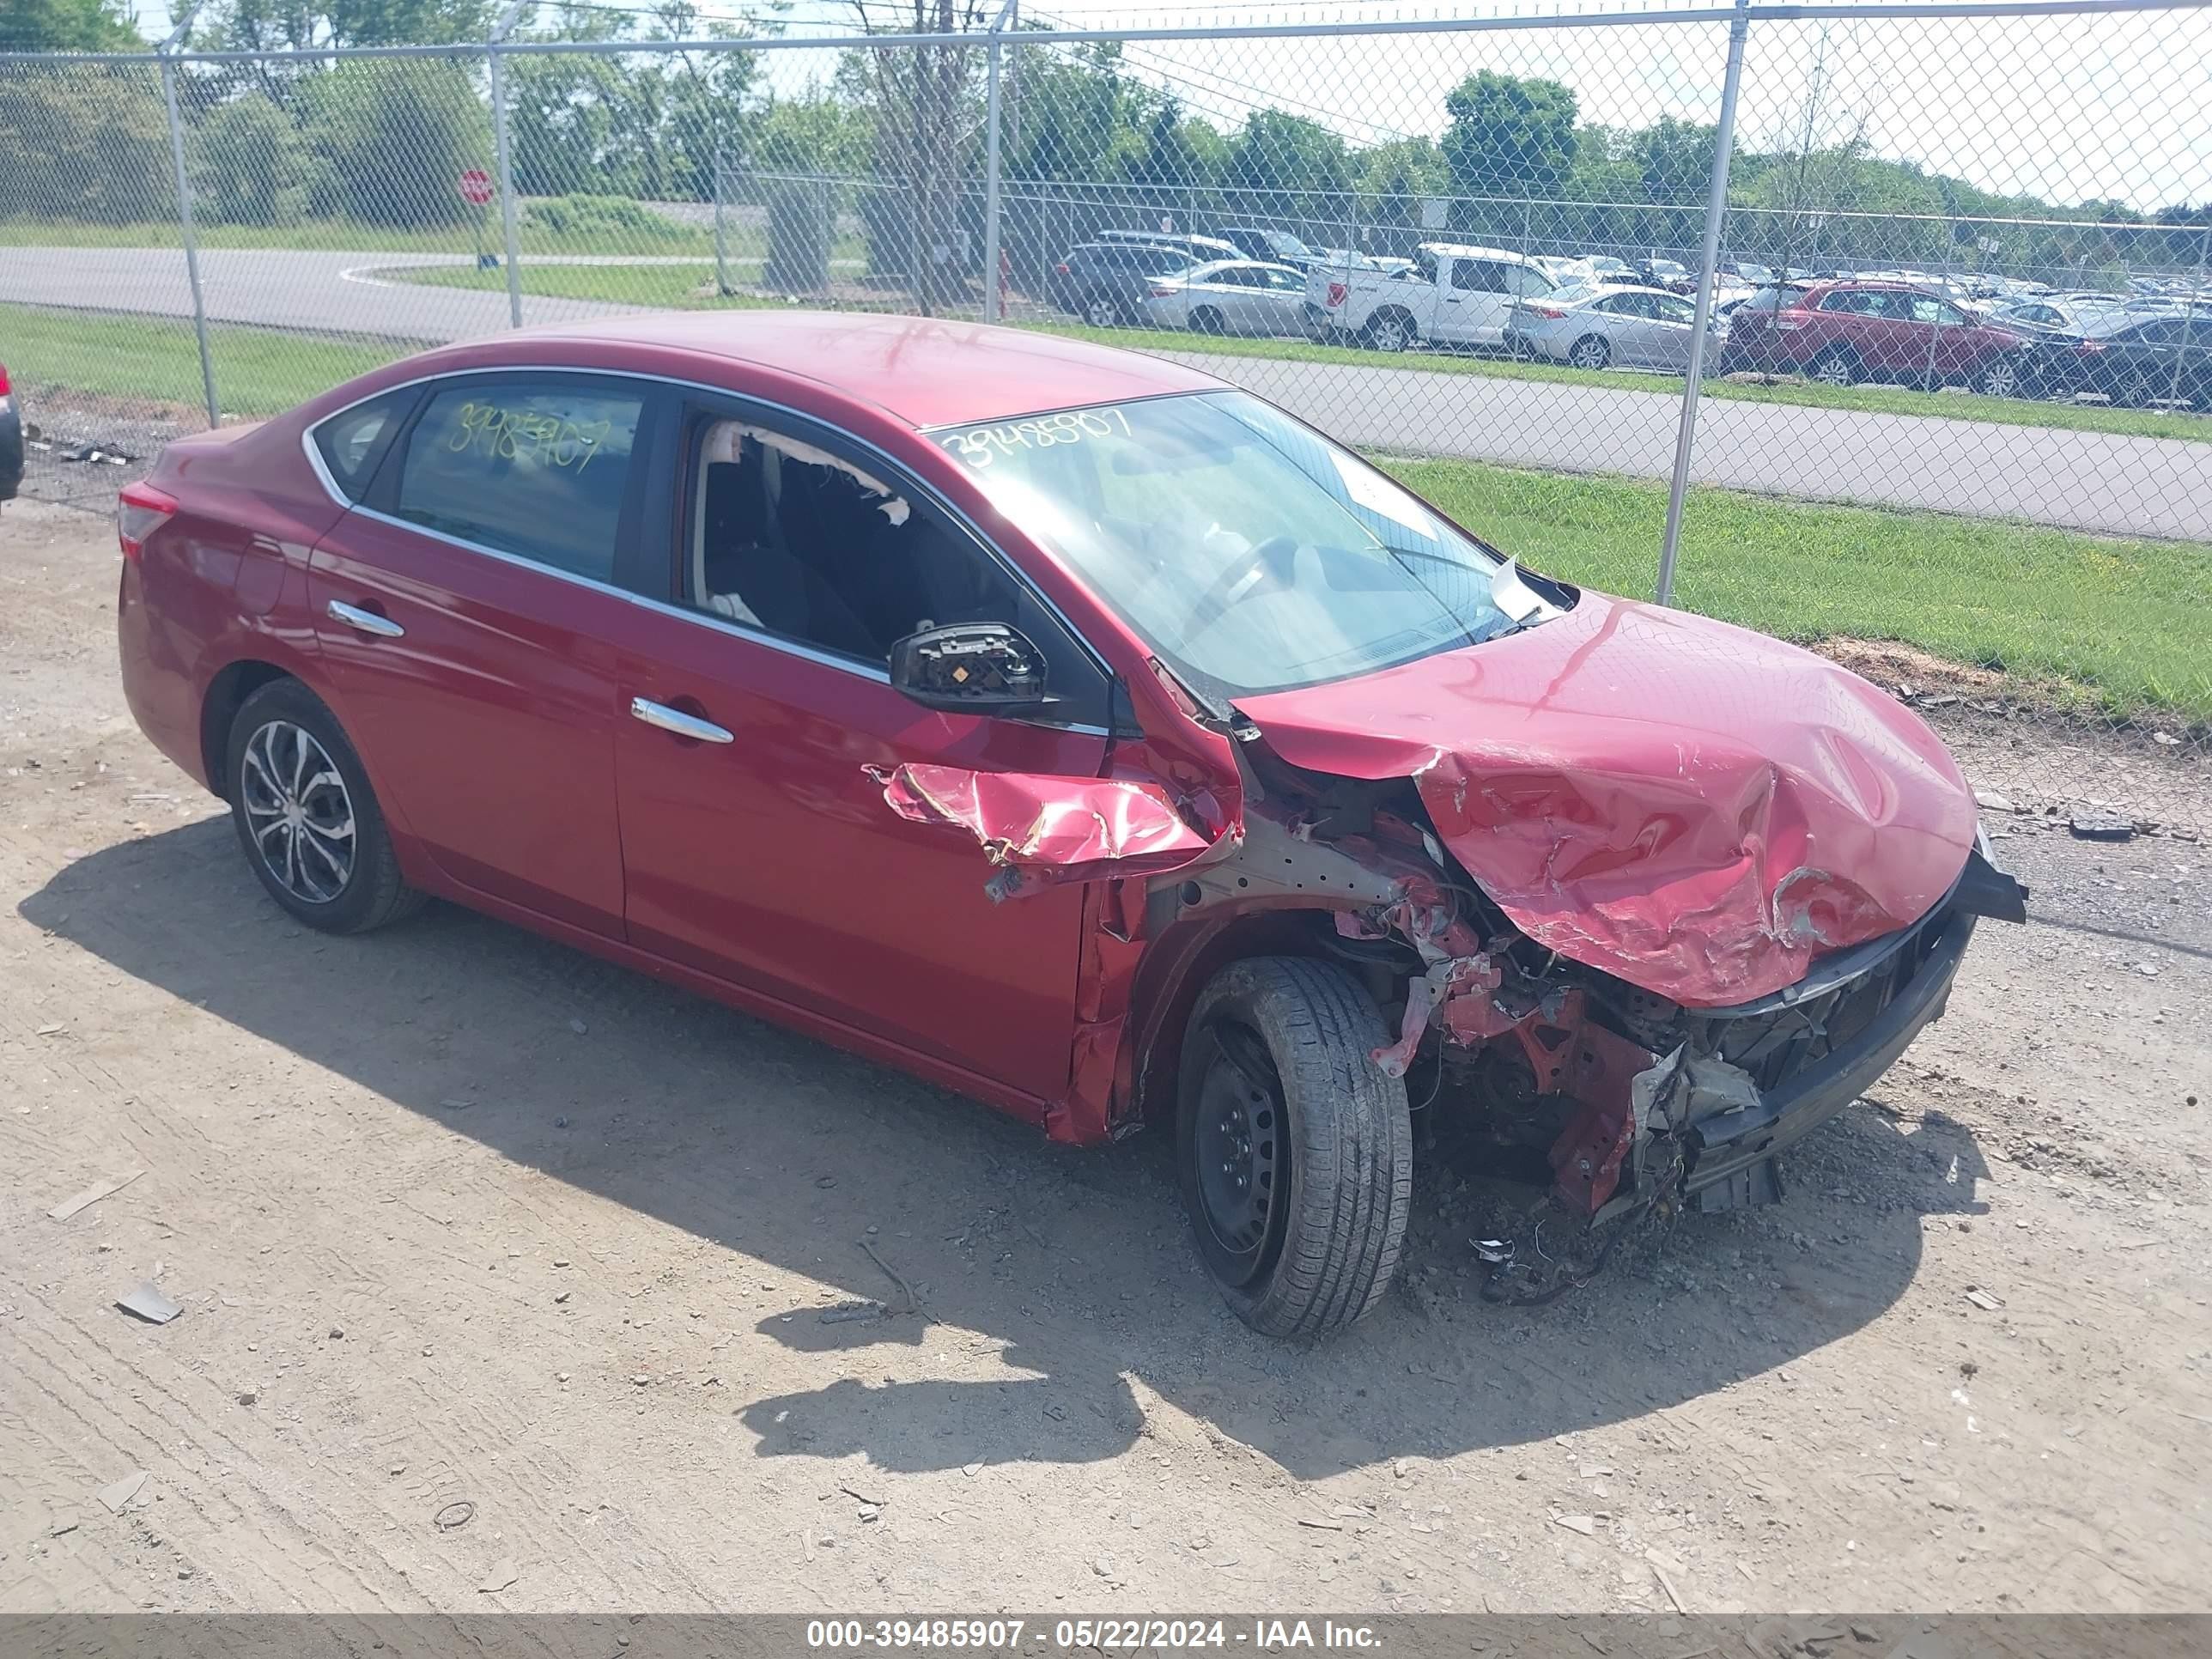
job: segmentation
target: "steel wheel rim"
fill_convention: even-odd
[[[1201,1220],[1217,1249],[1247,1281],[1260,1269],[1284,1206],[1286,1165],[1286,1118],[1279,1081],[1263,1042],[1247,1027],[1224,1020],[1208,1029],[1214,1050],[1200,1085],[1195,1109],[1194,1157]]]
[[[251,841],[266,872],[289,893],[305,904],[319,905],[334,902],[349,885],[356,859],[355,815],[344,780],[324,746],[306,729],[287,720],[270,720],[257,728],[246,744],[240,770],[240,794]]]

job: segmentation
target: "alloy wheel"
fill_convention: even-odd
[[[1571,360],[1575,366],[1588,369],[1599,369],[1607,366],[1610,352],[1603,341],[1592,337],[1577,342],[1571,354]]]
[[[1085,304],[1085,320],[1092,326],[1104,328],[1115,326],[1120,321],[1120,309],[1113,300],[1103,298],[1093,298]]]
[[[291,895],[307,904],[330,904],[344,892],[353,874],[356,850],[354,809],[342,775],[322,744],[303,727],[285,720],[271,720],[257,728],[246,744],[239,785],[252,846],[271,876]]]
[[[1838,353],[1825,358],[1814,368],[1811,378],[1817,382],[1834,386],[1850,386],[1853,382],[1852,368],[1849,359]]]
[[[1397,352],[1406,349],[1410,341],[1404,325],[1397,319],[1385,317],[1377,320],[1370,325],[1371,343],[1375,349],[1389,352]]]
[[[2008,361],[2001,359],[1989,365],[1982,373],[1980,390],[1985,396],[2008,398],[2017,395],[2020,388],[2020,376],[2016,367]]]

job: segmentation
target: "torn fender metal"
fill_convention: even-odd
[[[1972,793],[1938,738],[1914,714],[1867,682],[1812,653],[1759,635],[1686,614],[1583,593],[1571,611],[1540,627],[1368,676],[1241,701],[1273,754],[1296,768],[1352,778],[1412,778],[1438,839],[1520,930],[1556,952],[1689,1007],[1726,1007],[1768,994],[1802,979],[1814,957],[1911,925],[1943,898],[1974,847],[1978,819]]]
[[[988,860],[1000,871],[985,886],[995,902],[1045,885],[1101,878],[1156,875],[1183,867],[1206,857],[1234,831],[1211,837],[1189,826],[1160,784],[1131,779],[1084,779],[1050,775],[992,772],[928,764],[904,764],[890,770],[864,768],[883,788],[885,803],[906,821],[963,830],[975,838]]]

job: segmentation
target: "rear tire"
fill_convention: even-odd
[[[1268,1336],[1313,1340],[1340,1332],[1368,1311],[1386,1291],[1398,1262],[1410,1205],[1413,1156],[1409,1109],[1402,1081],[1385,1077],[1369,1054],[1389,1040],[1376,1006],[1349,972],[1337,964],[1300,958],[1262,957],[1234,962],[1219,971],[1198,998],[1185,1036],[1179,1083],[1177,1162],[1197,1250],[1230,1306],[1248,1325]]]
[[[1095,294],[1083,301],[1082,315],[1085,322],[1094,327],[1110,328],[1121,326],[1124,321],[1122,308],[1118,301],[1109,295]]]
[[[249,864],[272,899],[295,920],[325,933],[345,934],[370,931],[419,909],[426,896],[404,883],[380,807],[358,757],[336,717],[303,684],[285,678],[263,685],[247,698],[233,720],[227,747],[226,772],[234,828]]]
[[[1570,349],[1569,362],[1573,366],[1589,370],[1600,370],[1608,367],[1610,361],[1610,345],[1607,338],[1598,335],[1589,335],[1577,339]]]
[[[1848,387],[1856,383],[1861,377],[1857,359],[1845,348],[1831,348],[1817,357],[1808,370],[1808,379],[1819,383],[1840,387]]]
[[[1401,311],[1391,310],[1381,313],[1371,319],[1364,331],[1364,342],[1370,349],[1388,352],[1402,352],[1411,349],[1418,341],[1418,332],[1410,317]]]

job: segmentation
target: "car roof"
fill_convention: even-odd
[[[1136,353],[1036,331],[909,316],[761,309],[690,313],[653,313],[591,319],[506,334],[505,340],[622,343],[681,352],[804,379],[917,428],[1000,419],[1039,411],[1224,388],[1224,383],[1196,370]]]
[[[1517,252],[1480,246],[1439,242],[1425,242],[1419,245],[1421,250],[1435,255],[1454,258],[1476,258],[1521,264],[1528,262]]]

